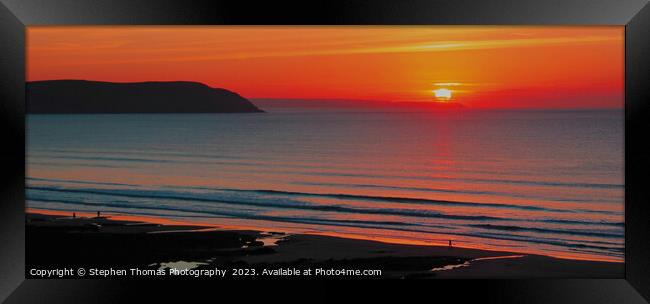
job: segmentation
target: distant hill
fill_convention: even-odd
[[[229,90],[218,88],[212,88],[199,82],[154,82],[118,83],[78,80],[50,80],[44,81],[26,82],[26,101],[27,113],[41,114],[86,113],[248,113],[263,112],[247,99]]]

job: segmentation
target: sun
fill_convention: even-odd
[[[439,100],[447,100],[451,99],[452,95],[452,91],[448,89],[444,88],[438,88],[440,89],[433,90],[434,96]]]

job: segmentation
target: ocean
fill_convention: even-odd
[[[564,110],[548,111],[464,110],[421,113],[299,109],[256,114],[159,114],[27,115],[27,207],[37,209],[155,217],[227,227],[331,235],[409,244],[447,245],[450,239],[455,246],[539,254],[576,259],[624,261],[624,123],[622,110]]]

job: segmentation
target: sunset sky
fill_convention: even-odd
[[[249,98],[333,99],[370,100],[397,102],[457,102],[472,108],[623,108],[624,78],[624,26],[601,27],[441,26],[185,26],[93,26],[89,27],[29,27],[27,31],[27,80],[78,79],[123,82],[150,81],[195,81],[231,90]]]

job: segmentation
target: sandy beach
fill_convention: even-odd
[[[546,256],[441,246],[404,245],[317,235],[291,234],[245,230],[227,230],[200,226],[152,223],[125,219],[121,215],[117,221],[113,216],[65,215],[31,209],[26,215],[27,277],[36,277],[29,274],[29,269],[36,268],[70,267],[75,268],[117,268],[162,269],[166,268],[201,269],[255,269],[257,273],[290,269],[342,269],[381,270],[381,275],[373,275],[372,278],[560,278],[564,277],[619,278],[624,275],[624,264],[604,262],[561,259]],[[338,274],[324,277],[345,277]]]

